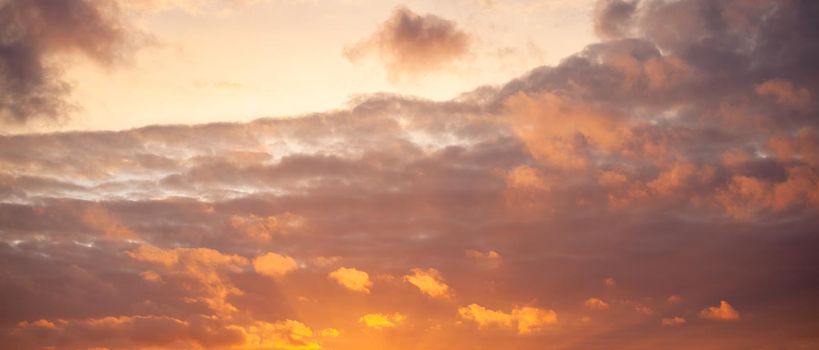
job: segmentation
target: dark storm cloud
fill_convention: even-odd
[[[70,84],[61,78],[60,67],[53,64],[53,57],[59,54],[78,53],[98,63],[107,65],[116,60],[124,45],[126,33],[118,17],[117,3],[112,1],[69,0],[11,0],[0,2],[0,121],[7,123],[24,123],[33,119],[57,120],[66,116],[74,107],[66,98],[71,89]]]

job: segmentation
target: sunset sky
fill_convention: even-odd
[[[448,350],[721,349],[819,350],[819,46],[819,0],[417,0],[0,0],[0,349]]]

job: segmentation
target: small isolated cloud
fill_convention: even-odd
[[[677,304],[682,302],[683,300],[683,298],[681,296],[677,295],[670,295],[666,300],[667,303],[670,304]]]
[[[607,277],[603,279],[603,284],[607,287],[611,288],[616,286],[616,280],[612,277]]]
[[[497,251],[491,250],[486,252],[482,252],[477,250],[467,250],[466,255],[471,258],[478,262],[482,266],[488,268],[498,268],[502,261],[502,257]]]
[[[261,256],[257,257],[253,260],[253,265],[256,272],[262,275],[274,278],[280,278],[297,269],[298,265],[294,259],[290,257],[270,252]]]
[[[680,317],[676,316],[678,317],[667,318],[663,318],[660,323],[664,326],[679,326],[684,324],[687,322],[685,318]]]
[[[395,328],[399,324],[405,320],[406,320],[406,316],[400,313],[395,313],[390,315],[386,314],[376,313],[368,314],[362,316],[359,320],[359,322],[364,324],[368,328],[378,330],[390,328]]]
[[[584,302],[584,306],[588,309],[593,310],[606,310],[609,308],[609,304],[602,300],[597,298],[589,298]]]
[[[403,7],[396,8],[391,17],[373,34],[368,38],[352,46],[345,49],[345,55],[352,61],[356,61],[365,56],[375,55],[383,62],[391,80],[396,80],[405,75],[423,73],[445,67],[468,53],[472,39],[470,35],[458,28],[457,23],[429,14],[423,16]]]
[[[415,286],[424,294],[432,298],[448,299],[452,297],[453,292],[443,279],[440,272],[436,269],[432,268],[426,269],[414,268],[411,275],[404,276],[404,280]]]
[[[740,314],[726,301],[722,300],[719,306],[712,306],[701,310],[699,314],[701,318],[715,320],[721,320],[728,321],[737,320],[740,318]]]
[[[363,293],[370,293],[370,289],[373,285],[368,273],[354,268],[342,267],[328,274],[328,277],[334,280],[342,286],[350,290]]]
[[[532,307],[519,307],[515,308],[509,313],[501,311],[492,310],[478,304],[472,304],[467,306],[459,308],[458,313],[461,318],[467,320],[477,323],[479,327],[496,327],[510,329],[515,329],[520,335],[535,333],[541,331],[545,326],[557,323],[557,315],[553,310],[549,310]]]

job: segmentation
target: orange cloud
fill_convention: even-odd
[[[82,217],[83,222],[91,228],[102,233],[107,237],[123,239],[128,238],[136,238],[137,236],[132,230],[127,227],[115,216],[103,207],[99,206],[93,206],[88,208],[83,212]]]
[[[447,299],[453,297],[453,292],[449,286],[445,282],[439,271],[433,268],[425,269],[415,268],[411,270],[412,274],[404,276],[404,280],[415,286],[424,294],[432,298]]]
[[[687,322],[685,318],[680,317],[676,316],[678,317],[667,318],[663,318],[660,323],[664,326],[677,326],[685,324]]]
[[[363,271],[353,268],[340,267],[340,268],[328,274],[328,277],[336,281],[337,283],[346,288],[353,291],[369,294],[373,284],[369,277],[369,274]]]
[[[491,310],[477,304],[472,304],[458,309],[459,316],[464,319],[476,322],[479,327],[487,327],[492,326],[511,329],[516,329],[517,333],[521,335],[535,333],[540,331],[546,326],[557,323],[557,314],[552,310],[548,310],[532,307],[523,307],[515,308],[509,313],[501,311]]]
[[[164,249],[149,245],[143,245],[134,250],[126,252],[128,256],[135,260],[152,264],[164,268],[166,272],[180,273],[191,281],[185,284],[184,290],[191,294],[190,299],[204,303],[217,314],[226,315],[237,311],[236,307],[227,301],[228,295],[239,295],[243,292],[235,287],[225,275],[225,271],[238,271],[244,266],[250,264],[246,258],[235,255],[226,255],[212,249],[204,248],[184,248]],[[161,273],[155,272],[142,276],[151,279],[163,278]]]
[[[597,298],[590,298],[584,301],[584,305],[587,309],[594,310],[605,310],[609,309],[609,304],[602,300]]]
[[[714,306],[708,307],[700,311],[699,316],[705,319],[719,320],[728,321],[737,320],[740,318],[740,314],[726,301],[722,300],[719,306]]]
[[[258,273],[262,275],[274,278],[281,278],[289,273],[298,269],[298,264],[294,259],[288,256],[281,255],[271,252],[269,252],[254,259],[253,264],[254,270]]]
[[[756,93],[760,95],[772,98],[781,105],[797,109],[807,109],[812,102],[812,97],[810,91],[805,88],[799,88],[795,86],[789,81],[781,79],[772,79],[755,86]]]
[[[359,322],[364,324],[366,327],[377,330],[385,329],[390,328],[394,328],[406,319],[405,315],[399,313],[395,313],[390,315],[386,314],[374,313],[372,314],[367,314],[363,316],[359,320]]]

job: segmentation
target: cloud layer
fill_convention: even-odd
[[[480,88],[450,101],[436,102],[391,95],[368,95],[344,110],[295,118],[201,125],[157,126],[118,132],[83,132],[0,136],[0,300],[14,300],[0,305],[0,343],[18,349],[64,348],[359,349],[543,348],[724,349],[816,347],[818,278],[819,135],[815,97],[819,93],[817,3],[812,1],[602,1],[596,10],[601,41],[553,66],[538,68],[501,86]]]

